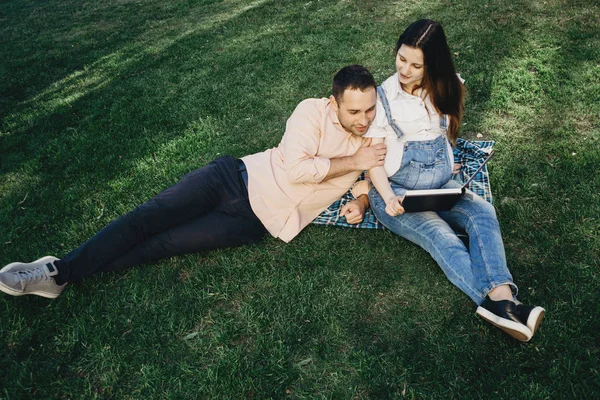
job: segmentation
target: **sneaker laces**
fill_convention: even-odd
[[[21,279],[28,282],[45,281],[52,279],[52,277],[45,272],[44,267],[38,267],[33,269],[27,270],[18,271],[16,272]]]

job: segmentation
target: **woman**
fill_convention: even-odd
[[[401,35],[396,45],[396,73],[385,81],[378,90],[377,117],[366,136],[375,138],[374,143],[386,142],[387,152],[384,166],[371,169],[369,175],[374,186],[368,195],[374,212],[379,221],[392,231],[426,249],[438,263],[450,281],[469,296],[478,306],[476,313],[518,340],[529,341],[539,326],[545,312],[542,307],[527,306],[516,301],[517,288],[507,267],[504,249],[498,223],[493,206],[473,193],[467,192],[450,211],[405,213],[401,201],[406,190],[460,187],[451,177],[454,166],[451,144],[455,144],[462,118],[464,89],[462,81],[456,73],[444,32],[440,24],[430,20],[420,20],[410,25]],[[451,227],[462,228],[469,235],[469,248],[465,246]]]

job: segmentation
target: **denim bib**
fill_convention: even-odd
[[[397,172],[388,178],[392,182],[408,190],[437,189],[449,181],[452,173],[451,164],[449,157],[447,140],[445,136],[441,136],[435,139],[423,141],[405,141],[401,166]],[[380,85],[377,90],[384,109],[389,124],[397,135],[398,140],[403,140],[404,134],[401,129],[392,118],[390,107],[386,94],[383,88]],[[448,118],[444,114],[440,119],[440,127],[446,131],[448,124]]]

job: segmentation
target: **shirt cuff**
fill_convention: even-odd
[[[313,171],[313,175],[316,183],[321,183],[326,176],[329,172],[331,166],[331,162],[329,158],[315,157],[313,159],[314,164],[313,165],[314,170]]]
[[[361,195],[368,195],[368,194],[370,190],[370,183],[366,180],[362,180],[355,183],[351,190],[352,194],[356,199]]]

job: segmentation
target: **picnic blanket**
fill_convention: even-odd
[[[463,184],[475,172],[484,161],[492,150],[494,143],[493,141],[472,141],[458,138],[456,146],[453,149],[455,164],[460,165],[460,169],[458,173],[454,174],[451,178]],[[318,216],[312,223],[320,225],[330,225],[353,228],[381,229],[385,229],[383,225],[378,222],[370,208],[366,211],[365,216],[362,222],[358,224],[348,224],[344,216],[340,216],[340,210],[346,203],[355,199],[350,190],[343,195],[341,199],[336,201]],[[468,189],[477,194],[492,204],[493,200],[489,179],[488,168],[486,164],[482,169],[468,185]],[[364,180],[365,174],[364,171],[359,178],[359,180]]]

